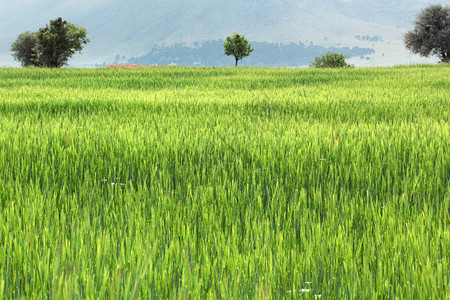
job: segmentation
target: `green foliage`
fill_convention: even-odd
[[[28,32],[21,34],[13,44],[11,48],[14,57],[24,66],[31,66],[29,65],[57,68],[64,66],[71,57],[78,52],[81,52],[83,45],[88,43],[87,32],[86,28],[78,27],[59,18],[50,21],[50,24],[45,26],[35,33]]]
[[[11,51],[13,52],[13,56],[16,60],[20,62],[23,67],[36,66],[38,65],[36,58],[36,53],[35,49],[38,39],[38,34],[34,32],[27,31],[19,35],[15,42],[11,46]]]
[[[229,56],[231,55],[235,57],[235,66],[239,65],[238,64],[238,61],[243,59],[245,57],[249,56],[254,50],[249,43],[248,40],[246,40],[244,35],[239,35],[238,33],[234,33],[233,36],[231,36],[227,37],[226,42],[224,42],[224,47],[225,55]]]
[[[343,54],[337,53],[327,52],[327,53],[321,56],[315,57],[315,61],[311,63],[311,67],[318,68],[331,68],[348,67],[352,67],[352,65],[347,64],[345,60],[345,56]]]
[[[83,45],[88,43],[89,41],[86,36],[88,31],[84,28],[75,26],[74,24],[69,23],[61,18],[50,21],[50,24],[40,29],[38,35],[38,43],[36,49],[38,61],[42,66],[56,68],[61,67],[67,63],[68,59],[78,52],[81,52]]]
[[[381,299],[447,299],[449,289],[450,213],[450,126],[449,122],[450,84],[447,65],[345,70],[243,68],[69,69],[0,69],[0,255],[0,295],[7,299],[185,299],[319,299]]]
[[[428,57],[431,55],[437,55],[442,62],[450,62],[450,6],[432,5],[424,9],[417,17],[414,29],[406,33],[404,37],[404,41],[406,48],[412,52],[420,55],[424,57]]]

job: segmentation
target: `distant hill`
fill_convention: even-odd
[[[184,42],[186,47],[194,47],[194,43],[223,39],[234,32],[242,33],[252,42],[311,44],[326,47],[370,48],[375,50],[369,58],[356,56],[353,62],[360,65],[404,63],[422,61],[419,57],[408,54],[405,50],[402,41],[403,32],[413,27],[412,22],[416,14],[427,5],[428,0],[382,0],[378,1],[360,0],[206,0],[152,0],[148,1],[134,0],[88,0],[28,0],[14,1],[0,0],[0,65],[14,65],[8,48],[20,32],[35,30],[47,24],[49,20],[60,16],[73,23],[87,28],[91,43],[87,45],[83,53],[70,61],[73,66],[93,65],[114,61],[116,55],[131,57],[144,57],[156,47],[169,47]],[[380,38],[376,40],[360,38],[366,36]]]
[[[349,58],[356,57],[370,59],[370,55],[374,53],[374,49],[355,47],[351,48],[347,47],[341,47],[337,48],[320,46],[312,44],[308,45],[301,43],[296,44],[294,43],[287,44],[260,42],[252,42],[252,47],[255,51],[248,57],[238,63],[242,66],[268,66],[272,67],[279,66],[291,67],[309,65],[317,55],[321,55],[329,51],[342,53]],[[118,55],[112,63],[117,64],[125,63],[139,65],[167,65],[171,64],[193,66],[229,66],[234,65],[234,58],[223,55],[223,40],[216,41],[206,41],[198,44],[194,47],[190,47],[185,44],[180,43],[170,46],[163,46],[155,47],[149,52],[143,56],[128,58]]]

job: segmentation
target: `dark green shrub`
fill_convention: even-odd
[[[353,65],[347,64],[345,60],[345,56],[343,54],[337,53],[333,53],[329,52],[321,56],[315,57],[315,59],[310,66],[316,68],[330,68],[349,67],[353,67]]]

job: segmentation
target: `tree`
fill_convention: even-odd
[[[225,55],[229,56],[232,55],[235,57],[235,66],[239,65],[238,64],[238,61],[243,59],[245,57],[249,56],[251,52],[255,51],[254,50],[246,39],[244,35],[240,35],[237,33],[233,33],[235,34],[231,37],[227,37],[226,42],[224,42],[224,47]]]
[[[85,28],[79,27],[59,18],[54,20],[50,20],[50,24],[42,28],[37,32],[27,32],[20,34],[16,41],[12,44],[11,48],[14,58],[20,62],[24,66],[28,66],[61,67],[67,63],[68,59],[78,52],[81,52],[83,45],[88,43],[87,32]]]
[[[352,65],[350,65],[345,61],[345,57],[343,54],[337,53],[333,53],[329,52],[321,56],[315,57],[314,63],[313,61],[310,66],[312,67],[319,68],[329,68],[348,67],[352,67]]]
[[[36,66],[38,65],[36,58],[36,53],[35,48],[38,40],[37,33],[28,31],[27,32],[21,33],[16,40],[11,46],[12,55],[16,60],[20,62],[23,67]]]
[[[428,57],[431,55],[437,55],[442,62],[450,62],[450,6],[443,7],[440,5],[431,5],[420,12],[415,21],[415,26],[413,30],[406,33],[404,37],[404,41],[406,48],[412,52],[420,55],[424,57]]]
[[[43,66],[48,67],[61,67],[67,63],[68,59],[78,52],[82,52],[83,44],[87,44],[90,40],[86,37],[87,31],[85,28],[79,27],[59,18],[54,20],[50,20],[50,24],[40,29],[38,33],[38,42],[36,48],[37,61]]]

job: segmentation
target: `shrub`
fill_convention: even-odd
[[[315,57],[314,63],[313,61],[310,66],[316,68],[329,68],[348,67],[353,67],[353,65],[347,64],[345,60],[345,56],[343,54],[337,53],[333,53],[329,52],[321,56]]]

